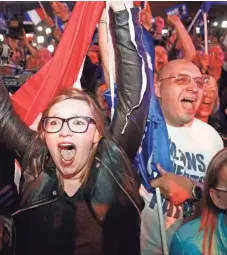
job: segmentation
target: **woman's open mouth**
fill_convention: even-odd
[[[60,157],[62,165],[64,166],[68,166],[72,165],[75,159],[76,153],[76,149],[74,144],[72,143],[61,143],[58,145]]]

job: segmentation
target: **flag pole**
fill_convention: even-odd
[[[196,21],[202,10],[200,9],[199,9],[192,21],[187,30],[188,34],[190,32]]]
[[[107,35],[108,49],[108,62],[109,76],[109,80],[111,96],[112,105],[111,108],[111,121],[114,115],[114,82],[113,69],[112,60],[114,57],[112,53],[112,40],[109,29],[109,9],[110,5],[109,4],[109,0],[107,0],[106,3],[106,18],[107,24],[106,22]]]
[[[48,16],[44,7],[42,3],[40,2],[42,1],[38,1],[40,6],[43,11],[45,16],[47,17]]]
[[[156,194],[158,210],[159,219],[161,234],[163,250],[163,254],[166,255],[168,255],[169,254],[168,249],[167,241],[166,236],[164,220],[163,210],[162,209],[162,205],[160,189],[158,188],[154,189],[156,190]]]
[[[208,54],[208,39],[207,24],[207,13],[205,12],[203,13],[204,27],[204,36],[205,50],[205,54]]]

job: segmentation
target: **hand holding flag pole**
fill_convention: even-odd
[[[179,205],[181,204],[188,199],[192,198],[192,191],[193,183],[190,179],[183,176],[179,176],[175,174],[166,172],[160,165],[161,164],[157,164],[157,168],[161,176],[158,178],[151,181],[150,183],[153,188],[155,188],[156,192],[158,210],[159,218],[161,233],[162,240],[163,250],[164,255],[168,255],[168,249],[165,232],[164,217],[162,209],[161,194],[162,191],[163,196],[170,201],[175,205]]]
[[[158,164],[157,163],[157,168],[161,176],[159,178],[153,179],[150,183],[153,188],[160,188],[160,190],[164,198],[168,199],[170,202],[177,206],[182,204],[182,203],[188,199],[192,198],[192,191],[193,183],[190,178],[188,178],[184,176],[177,175],[173,173],[170,173],[166,171]]]

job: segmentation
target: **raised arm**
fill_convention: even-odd
[[[11,105],[9,96],[8,92],[0,79],[0,142],[2,145],[7,147],[10,151],[14,151],[18,157],[19,161],[23,160],[25,154],[28,154],[32,152],[31,148],[35,146],[35,144],[37,133],[28,128],[16,114],[13,110]]]
[[[180,19],[177,15],[170,15],[172,16],[168,16],[167,21],[176,29],[177,33],[177,35],[182,46],[184,53],[184,58],[189,59],[187,60],[192,61],[196,55],[196,51],[193,43],[188,33]]]
[[[127,10],[123,10],[115,12],[112,19],[112,24],[113,44],[115,48],[116,72],[116,79],[118,95],[118,101],[113,119],[109,131],[115,141],[123,148],[130,158],[132,160],[135,156],[141,142],[144,131],[150,100],[148,70],[144,70],[148,68],[146,56],[142,41],[142,30],[138,20],[139,8],[132,8],[130,15]],[[133,18],[133,21],[129,19]]]

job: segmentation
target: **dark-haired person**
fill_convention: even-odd
[[[214,77],[217,82],[220,79],[222,70],[222,67],[224,63],[224,60],[225,56],[223,51],[220,45],[218,44],[210,44],[208,49],[209,59],[209,63],[207,71],[208,74]]]
[[[226,214],[227,206],[227,149],[225,148],[215,155],[208,167],[205,180],[202,201],[198,217],[182,226],[175,234],[171,244],[170,255],[222,255],[227,254],[227,218]]]
[[[207,74],[214,77],[218,85],[218,91],[219,97],[221,97],[222,91],[226,86],[227,82],[227,74],[225,66],[225,55],[219,43],[210,43],[208,49],[208,54],[209,55],[205,54],[203,50],[198,50],[195,57],[193,61],[197,66],[203,74]]]
[[[155,47],[155,71],[158,72],[159,72],[164,65],[168,62],[168,56],[167,52],[165,48],[159,45],[158,45],[156,46]]]
[[[196,118],[197,118],[209,124],[210,125],[218,132],[222,139],[225,147],[227,146],[227,127],[226,108],[227,110],[226,102],[227,90],[225,89],[221,98],[221,100],[219,100],[218,93],[218,89],[217,84],[215,80],[212,76],[208,76],[209,81],[208,82],[207,86],[204,87],[204,91],[202,101],[196,113]]]
[[[116,63],[118,91],[119,99],[113,119],[106,135],[104,136],[103,116],[99,108],[92,98],[82,91],[72,88],[62,93],[54,99],[43,113],[38,132],[32,131],[23,124],[12,109],[8,95],[4,87],[0,84],[0,141],[18,154],[21,161],[24,181],[20,191],[20,205],[18,209],[13,215],[15,234],[13,242],[14,254],[18,255],[51,255],[89,255],[140,255],[140,216],[143,206],[143,202],[139,194],[135,171],[132,167],[132,161],[138,150],[143,134],[149,106],[150,96],[149,77],[142,76],[142,60],[140,56],[144,51],[142,47],[138,47],[140,52],[131,40],[131,29],[141,32],[140,26],[136,21],[139,13],[138,9],[128,10],[134,12],[135,22],[135,27],[129,27],[130,15],[123,2],[114,2],[109,4],[113,8],[112,23],[116,54]],[[140,33],[136,42],[142,44]],[[144,94],[140,95],[143,88]],[[7,170],[1,168],[1,172]]]

